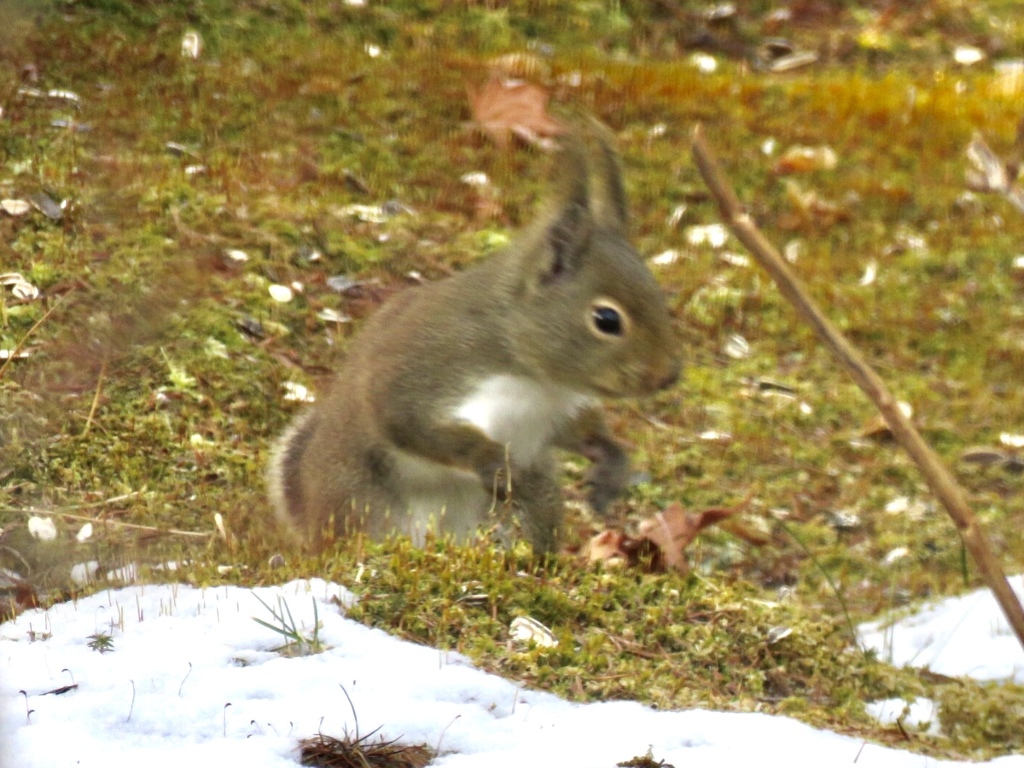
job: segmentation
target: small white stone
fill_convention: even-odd
[[[335,209],[335,214],[342,217],[354,216],[360,220],[369,223],[384,223],[388,218],[382,206],[377,206],[357,204],[351,204]]]
[[[1000,434],[999,440],[1002,445],[1012,448],[1024,448],[1024,435],[1023,435],[1004,432]]]
[[[72,581],[79,586],[85,586],[94,580],[100,564],[96,561],[87,561],[89,562],[75,564],[71,569],[69,574]]]
[[[61,89],[52,89],[47,92],[47,96],[50,98],[69,102],[76,105],[81,104],[81,97],[73,91]]]
[[[870,260],[866,266],[864,274],[859,281],[859,285],[865,287],[874,283],[877,276],[878,266],[877,262],[874,260]]]
[[[53,541],[57,536],[57,532],[55,524],[52,518],[48,517],[33,516],[28,519],[27,525],[29,533],[35,538],[41,541]]]
[[[198,59],[200,56],[202,48],[202,43],[200,35],[194,31],[189,31],[183,36],[181,44],[181,55],[187,58]]]
[[[691,55],[689,59],[690,64],[703,74],[709,74],[714,73],[717,69],[717,60],[712,56],[703,52],[698,52]]]
[[[686,229],[685,234],[686,239],[689,244],[695,246],[707,245],[713,248],[721,248],[726,242],[728,238],[728,230],[723,224],[716,224],[692,226]]]
[[[510,632],[513,640],[520,642],[527,643],[531,641],[540,647],[554,647],[559,644],[552,631],[535,619],[528,617],[517,617],[510,623]]]
[[[328,323],[339,324],[343,324],[351,322],[352,318],[351,317],[332,308],[323,308],[317,315],[318,319]]]
[[[11,216],[21,216],[29,212],[32,206],[28,201],[17,199],[5,199],[0,202],[0,208],[6,213]]]
[[[789,636],[792,635],[793,631],[792,627],[776,626],[770,628],[767,634],[767,641],[770,645],[776,643]]]
[[[675,249],[670,249],[654,256],[650,259],[651,263],[658,266],[665,266],[673,264],[681,258],[681,255],[679,251]]]
[[[745,359],[751,355],[751,349],[749,343],[744,337],[738,334],[731,334],[722,348],[725,355],[733,359],[738,360]]]
[[[707,430],[699,434],[699,439],[710,442],[727,442],[732,439],[732,435],[730,433],[713,430]]]
[[[750,260],[748,256],[732,252],[724,252],[719,255],[720,260],[729,265],[739,267],[750,267]]]
[[[985,52],[973,46],[960,45],[954,49],[953,58],[956,63],[965,66],[971,66],[985,59]]]
[[[891,565],[909,555],[909,549],[906,547],[900,546],[902,547],[897,547],[888,552],[883,559],[884,564]]]
[[[315,402],[315,396],[309,391],[307,387],[299,383],[289,381],[282,384],[285,391],[283,399],[287,401],[294,401],[298,402],[311,403]]]
[[[481,171],[476,171],[463,174],[460,178],[462,182],[470,186],[479,187],[484,187],[490,185],[490,180],[487,174]]]
[[[228,540],[228,535],[223,516],[219,511],[214,514],[214,521],[217,531],[224,540]]]
[[[884,511],[889,514],[902,514],[908,511],[910,507],[910,501],[908,497],[904,496],[900,496],[893,499],[884,506]]]
[[[294,292],[292,288],[288,286],[279,284],[271,284],[268,288],[269,294],[274,301],[281,303],[287,303],[292,301],[294,297]]]
[[[676,206],[667,219],[666,223],[668,227],[674,229],[681,223],[687,211],[687,205],[684,203]]]

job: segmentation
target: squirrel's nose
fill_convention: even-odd
[[[669,388],[678,382],[682,369],[682,361],[678,358],[669,358],[663,365],[651,370],[648,378],[648,382],[652,391],[658,391]]]

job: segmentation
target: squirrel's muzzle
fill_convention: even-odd
[[[682,361],[678,358],[671,358],[665,362],[665,364],[651,371],[649,383],[651,391],[658,391],[670,388],[677,383],[680,377],[682,369]]]

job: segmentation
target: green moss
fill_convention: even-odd
[[[992,743],[1004,745],[1008,752],[1019,752],[1024,746],[1024,738],[1020,726],[1024,719],[1024,691],[1019,685],[989,684],[957,681],[957,684],[944,686],[939,693],[939,720],[943,731],[957,747],[973,750],[976,756],[984,752],[977,746]]]

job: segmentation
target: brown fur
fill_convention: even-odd
[[[602,512],[625,486],[628,460],[606,427],[597,399],[650,394],[675,382],[680,370],[678,344],[657,282],[626,240],[626,203],[618,163],[605,128],[593,125],[569,137],[556,168],[554,201],[505,251],[451,278],[401,292],[379,309],[357,336],[328,393],[309,411],[299,417],[279,441],[267,475],[276,511],[316,544],[360,530],[377,539],[394,530],[420,539],[431,524],[464,540],[489,521],[499,499],[513,503],[525,534],[539,551],[554,548],[562,518],[562,501],[553,466],[553,449],[572,450],[592,460],[590,500]]]

